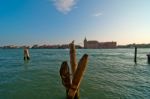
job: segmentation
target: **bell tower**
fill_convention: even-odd
[[[85,36],[84,43],[84,48],[87,48],[87,40]]]

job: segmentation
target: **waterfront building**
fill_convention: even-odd
[[[118,43],[113,41],[111,42],[99,42],[95,40],[90,40],[89,42],[85,37],[84,42],[84,48],[94,49],[105,48],[116,48],[117,44]]]

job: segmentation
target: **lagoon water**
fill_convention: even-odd
[[[81,49],[77,51],[77,59],[79,60],[84,53],[87,53],[89,56],[89,61],[80,88],[80,95],[81,99],[150,99],[150,66],[147,62],[146,54],[150,52],[150,49],[138,49],[137,64],[135,65],[133,61],[134,53],[134,49]],[[30,49],[31,59],[32,60],[24,62],[23,57],[23,49],[0,49],[0,99],[65,99],[65,89],[62,85],[59,73],[60,66],[62,61],[68,60],[69,64],[69,50],[61,49]]]

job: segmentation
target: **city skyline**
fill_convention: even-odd
[[[122,45],[134,43],[150,43],[149,37],[150,35],[150,18],[149,20],[150,15],[149,11],[150,9],[150,5],[149,7],[150,1],[148,0],[127,0],[123,1],[115,0],[94,0],[90,1],[84,0],[1,0],[0,3],[0,44],[1,46],[10,44],[15,45],[23,45],[46,44],[67,44],[73,40],[75,40],[75,43],[78,44],[83,45],[83,41],[85,37],[89,40],[96,40],[101,42],[110,41],[117,41],[118,45]]]

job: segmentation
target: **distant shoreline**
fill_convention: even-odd
[[[31,49],[69,49],[69,44],[65,44],[63,45],[39,45],[41,46],[37,45],[33,45],[32,47],[28,46],[19,46],[11,45],[5,46],[1,46],[0,49],[21,49],[27,47]],[[118,45],[114,48],[90,48],[93,49],[110,49],[125,48],[134,48],[136,46],[138,48],[150,48],[150,43],[148,44],[134,44],[122,45]],[[85,49],[85,48],[79,45],[76,45],[76,49]],[[89,49],[88,47],[87,49]]]
[[[134,49],[134,47],[116,47],[118,48],[92,48],[94,49]],[[28,48],[31,49],[69,49],[67,48]],[[8,49],[24,49],[22,48],[0,48],[1,49],[5,49],[3,50]],[[136,48],[142,49],[142,48],[146,49],[150,48],[150,47],[138,47]],[[85,48],[75,48],[78,49],[85,49]],[[91,48],[86,48],[86,49],[90,49],[88,50],[93,49]]]

